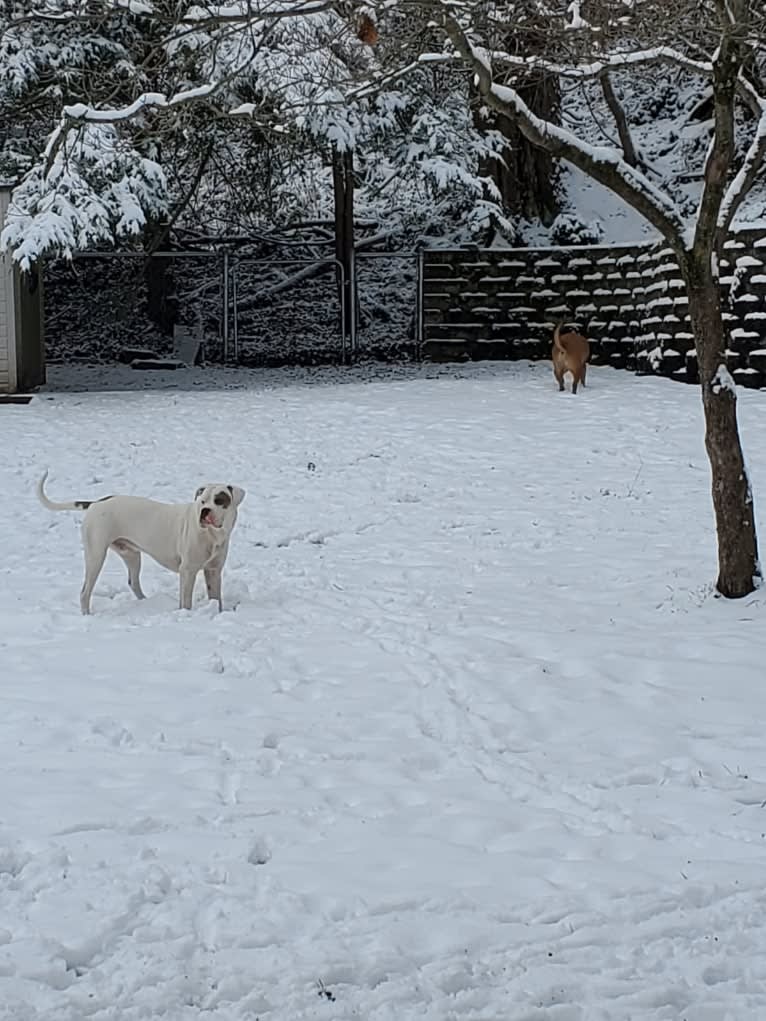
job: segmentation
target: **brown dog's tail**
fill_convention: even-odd
[[[586,340],[585,337],[578,334],[566,333],[562,337],[560,332],[564,322],[560,321],[557,325],[554,331],[553,342],[555,348],[565,353],[572,353],[569,344],[570,340],[576,338],[579,343],[579,339]]]

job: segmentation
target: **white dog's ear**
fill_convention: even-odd
[[[227,487],[232,496],[233,502],[235,507],[239,506],[246,496],[246,491],[240,487],[229,485]]]
[[[195,502],[199,497],[204,492],[205,486],[200,486],[195,493],[194,498]]]

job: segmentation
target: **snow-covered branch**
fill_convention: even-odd
[[[637,68],[655,64],[667,64],[677,66],[703,77],[711,77],[713,68],[712,62],[696,60],[671,47],[660,46],[641,50],[619,52],[588,63],[563,64],[537,55],[525,57],[498,50],[486,50],[486,56],[494,66],[528,72],[538,71],[571,80],[584,80],[600,78],[605,72]],[[454,54],[436,53],[424,53],[419,58],[422,63],[454,62],[457,58]]]
[[[248,24],[256,21],[291,19],[310,16],[334,10],[337,5],[331,0],[306,0],[299,2],[276,0],[240,0],[240,2],[229,4],[199,4],[193,7],[177,21],[179,25],[201,25]]]
[[[717,220],[717,232],[720,242],[725,238],[738,209],[754,183],[766,160],[766,100],[761,100],[761,115],[754,136],[739,170],[729,185],[722,201]]]
[[[635,68],[656,64],[668,64],[678,66],[690,72],[707,77],[712,75],[713,66],[711,61],[696,60],[669,46],[658,46],[651,48],[613,53],[596,61],[574,64],[563,64],[538,56],[522,57],[502,51],[494,51],[490,54],[493,65],[529,71],[534,70],[546,72],[567,79],[590,79],[599,78],[604,72]]]
[[[177,24],[194,24],[198,26],[204,24],[246,24],[255,20],[282,19],[313,15],[333,9],[335,5],[331,0],[304,0],[300,2],[273,0],[242,0],[228,4],[196,4],[177,20]],[[12,19],[14,23],[37,20],[63,22],[71,22],[101,17],[111,12],[126,11],[134,15],[153,16],[164,20],[164,13],[157,10],[150,0],[101,0],[100,8],[96,9],[77,9],[61,10],[52,4],[37,6]]]
[[[347,97],[350,101],[364,99],[374,95],[386,87],[401,80],[421,67],[421,60],[414,60],[404,66],[398,67],[387,73],[379,73],[371,76],[370,80],[350,90]]]
[[[28,21],[43,21],[68,23],[86,20],[92,20],[96,13],[101,17],[112,12],[126,11],[134,15],[150,16],[155,12],[151,3],[144,0],[102,0],[101,9],[96,12],[87,10],[60,10],[51,5],[32,8],[21,16],[13,17],[11,22],[18,24]]]
[[[713,61],[695,59],[672,47],[666,45],[649,48],[615,53],[597,60],[584,63],[564,64],[535,55],[525,57],[498,50],[486,50],[486,56],[494,66],[525,72],[541,72],[572,81],[585,81],[599,78],[610,71],[631,70],[646,66],[661,64],[677,67],[704,78],[711,78],[713,73]],[[737,91],[743,101],[757,117],[760,112],[760,100],[756,89],[744,74],[740,73],[737,84]],[[439,52],[425,52],[418,57],[421,64],[450,64],[461,60],[459,54]]]
[[[144,93],[131,103],[123,107],[105,108],[97,108],[85,103],[71,104],[63,108],[61,120],[50,136],[44,152],[44,179],[48,177],[55,162],[66,143],[70,131],[78,124],[110,124],[129,120],[144,110],[152,108],[167,109],[212,96],[221,83],[209,83],[198,87],[181,91],[169,98],[161,93]]]
[[[740,72],[737,82],[737,92],[740,97],[748,107],[755,117],[760,117],[762,108],[763,101],[756,87]]]
[[[197,100],[210,97],[220,87],[220,83],[215,82],[180,91],[169,98],[161,93],[144,93],[131,103],[123,107],[107,108],[96,108],[84,103],[73,104],[64,107],[62,112],[65,119],[72,122],[81,122],[110,123],[131,119],[143,110],[150,108],[166,109]]]

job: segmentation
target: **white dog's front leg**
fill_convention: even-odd
[[[209,566],[204,569],[204,573],[207,589],[208,599],[218,601],[219,612],[222,612],[222,568],[219,566]]]
[[[180,586],[179,609],[192,610],[192,604],[193,592],[197,574],[198,568],[192,569],[182,566],[179,571]]]

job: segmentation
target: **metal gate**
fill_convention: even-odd
[[[350,288],[341,261],[332,257],[318,259],[249,257],[221,249],[214,251],[160,251],[150,256],[140,252],[84,252],[76,254],[72,263],[50,263],[45,270],[46,329],[51,360],[85,357],[117,358],[136,346],[164,358],[171,353],[173,326],[192,327],[203,336],[206,360],[233,365],[350,363],[362,357],[420,359],[423,336],[423,252],[355,252],[350,263]],[[163,326],[147,312],[153,283],[158,283],[168,322]],[[341,296],[351,294],[353,308],[344,308]]]
[[[341,261],[330,257],[323,259],[274,259],[226,254],[224,272],[229,285],[226,289],[224,317],[224,361],[247,365],[314,364],[332,362],[347,363],[355,346],[356,322],[341,305],[339,294],[344,293],[345,275]],[[295,272],[286,276],[281,271],[292,267]]]
[[[353,262],[357,328],[353,353],[354,359],[366,356],[383,360],[420,359],[423,315],[422,302],[422,283],[423,261],[421,252],[357,251]]]

